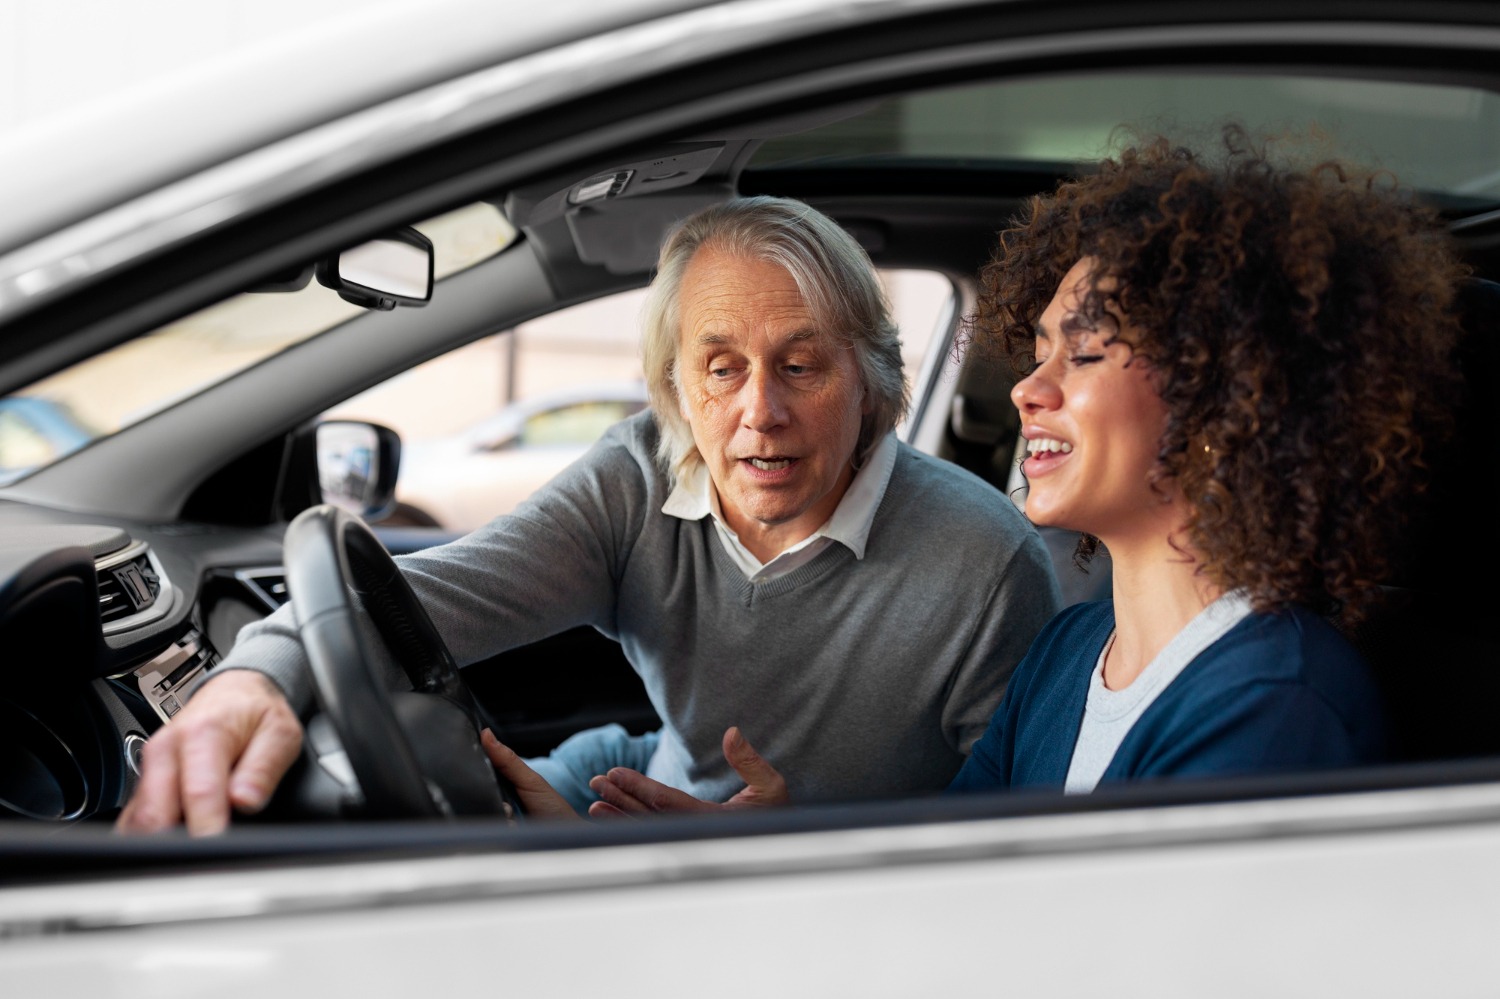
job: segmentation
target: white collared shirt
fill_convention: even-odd
[[[894,432],[883,439],[854,477],[832,516],[809,537],[789,547],[766,563],[760,562],[744,545],[723,519],[718,495],[705,464],[700,461],[684,476],[677,481],[661,511],[667,515],[694,521],[711,516],[723,548],[752,584],[779,578],[809,562],[834,542],[843,543],[862,561],[875,514],[885,494],[896,460],[898,445]]]

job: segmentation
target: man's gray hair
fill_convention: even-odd
[[[863,419],[854,459],[857,468],[905,414],[908,403],[899,336],[869,257],[853,238],[832,219],[796,200],[760,196],[738,199],[703,210],[682,222],[667,238],[660,253],[657,276],[650,289],[643,317],[643,361],[648,393],[660,433],[657,455],[669,474],[680,475],[700,459],[688,424],[681,415],[677,364],[681,341],[679,298],[682,279],[695,253],[706,245],[729,255],[775,263],[790,273],[820,328],[852,348],[871,410]]]

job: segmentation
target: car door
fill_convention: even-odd
[[[1498,771],[1492,758],[1323,775],[1127,788],[1081,800],[1046,795],[909,801],[684,823],[565,829],[452,825],[239,830],[213,843],[124,842],[102,829],[17,831],[0,841],[11,884],[0,891],[0,979],[20,990],[155,993],[212,986],[228,993],[498,989],[565,994],[593,973],[619,991],[923,994],[1007,988],[1063,994],[1485,994],[1493,978],[1486,934],[1495,921]],[[7,392],[92,352],[212,303],[304,258],[552,172],[578,183],[639,153],[631,143],[729,134],[810,131],[808,116],[847,119],[890,96],[979,81],[1169,69],[1260,80],[1293,66],[1301,82],[1358,79],[1471,87],[1478,108],[1493,91],[1500,16],[1481,3],[1348,5],[1308,0],[1299,4],[739,4],[662,18],[623,38],[611,22],[580,48],[550,41],[545,64],[493,62],[496,73],[386,118],[374,151],[351,140],[324,159],[277,159],[287,173],[255,173],[232,204],[212,185],[132,208],[139,227],[127,253],[105,221],[36,248],[0,280],[6,296],[34,274],[0,332]],[[157,538],[184,537],[178,557],[230,547],[226,528],[181,513],[208,473],[333,404],[476,335],[455,313],[506,304],[507,326],[584,296],[581,261],[547,257],[566,235],[541,226],[510,254],[456,277],[425,313],[349,323],[90,447],[7,490],[5,512],[37,518],[68,508],[160,527]],[[902,171],[877,162],[759,177],[759,190],[843,200],[840,218],[868,224],[866,245],[890,266],[921,242],[957,274],[969,273],[1017,203],[1061,179],[1036,161],[992,171],[917,163]],[[1452,204],[1474,265],[1495,273],[1493,215]],[[965,420],[990,464],[1006,455],[980,400]],[[580,971],[587,946],[635,961]],[[1467,661],[1487,668],[1494,643],[1480,631]],[[935,408],[938,442],[955,429],[952,405]],[[1419,634],[1465,623],[1433,617],[1408,630]],[[308,370],[342,395],[316,398]],[[268,545],[275,531],[262,522],[244,528]],[[1483,138],[1489,133],[1461,116],[1444,119]],[[1458,159],[1431,138],[1409,146]],[[1420,660],[1409,661],[1407,682],[1423,683]]]

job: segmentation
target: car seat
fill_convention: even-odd
[[[1456,431],[1449,444],[1434,456],[1434,481],[1407,536],[1402,569],[1369,616],[1345,634],[1373,665],[1386,700],[1393,752],[1401,760],[1431,760],[1500,754],[1500,725],[1494,718],[1494,706],[1500,702],[1500,642],[1490,617],[1497,613],[1497,590],[1489,563],[1493,545],[1488,527],[1496,501],[1496,466],[1500,413],[1494,391],[1500,375],[1500,283],[1470,279],[1461,287],[1458,305],[1464,329],[1458,354],[1463,378],[1462,396],[1455,400]]]

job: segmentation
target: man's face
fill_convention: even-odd
[[[748,518],[764,526],[789,525],[812,533],[832,514],[852,475],[852,456],[858,440],[865,398],[852,349],[819,328],[790,273],[775,263],[732,256],[708,247],[699,250],[688,266],[680,290],[681,339],[679,361],[681,409],[717,489],[727,519]]]

